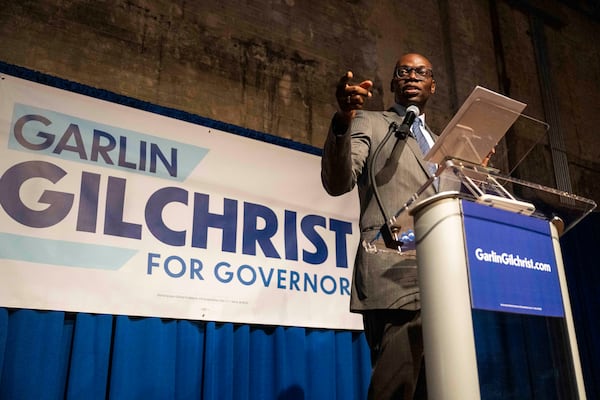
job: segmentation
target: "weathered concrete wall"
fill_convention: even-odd
[[[404,52],[417,51],[429,57],[434,65],[438,90],[428,108],[428,123],[440,132],[476,84],[505,93],[528,104],[527,114],[547,122],[547,110],[543,102],[536,55],[531,36],[531,1],[509,0],[425,0],[418,2],[403,0],[249,0],[245,1],[223,0],[108,0],[102,1],[80,0],[0,0],[0,60],[5,62],[168,107],[321,147],[331,115],[335,111],[334,84],[347,69],[353,70],[357,79],[373,79],[376,87],[368,108],[379,109],[390,105],[389,81],[396,58]],[[547,66],[553,79],[552,90],[560,114],[559,129],[564,138],[573,192],[600,201],[600,137],[600,51],[597,42],[598,20],[569,8],[557,0],[544,1],[542,13],[549,22],[542,28],[546,40]],[[554,185],[553,161],[548,142],[544,137],[518,172],[529,180]],[[509,157],[495,161],[504,168],[534,142],[518,128],[507,141]]]

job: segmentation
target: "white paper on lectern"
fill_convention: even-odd
[[[434,145],[425,156],[425,160],[439,164],[447,157],[459,159],[471,162],[479,165],[489,153],[492,148],[497,144],[520,115],[526,104],[507,97],[477,85],[464,103],[443,131]]]

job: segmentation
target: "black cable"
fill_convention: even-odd
[[[381,151],[385,145],[393,135],[397,133],[398,129],[398,124],[395,122],[391,122],[388,128],[388,131],[386,135],[376,148],[371,158],[368,168],[368,176],[375,199],[384,218],[384,223],[380,230],[387,248],[397,248],[403,244],[402,242],[395,239],[390,227],[389,222],[391,222],[386,209],[380,197],[374,174],[374,167]],[[404,139],[407,135],[399,135],[399,140]]]

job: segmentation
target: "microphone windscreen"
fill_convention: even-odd
[[[407,107],[406,111],[407,113],[411,112],[415,114],[416,116],[420,115],[420,111],[418,107],[415,105],[411,105]]]

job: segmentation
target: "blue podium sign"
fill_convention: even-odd
[[[554,250],[548,221],[518,214],[463,200],[464,225],[472,307],[478,309],[556,317],[564,317],[564,312]]]

